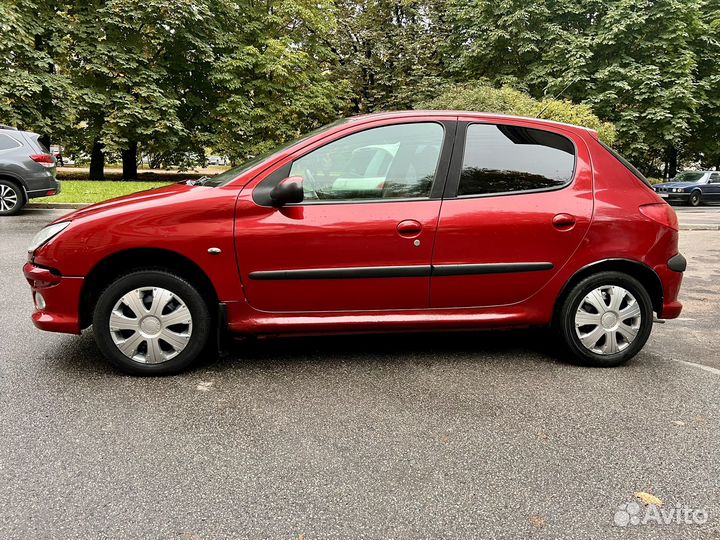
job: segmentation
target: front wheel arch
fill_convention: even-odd
[[[169,250],[153,248],[134,248],[116,252],[97,263],[85,278],[81,295],[81,304],[80,316],[81,328],[86,328],[91,324],[95,305],[102,291],[113,281],[123,275],[142,269],[153,269],[164,270],[177,275],[197,287],[208,306],[210,313],[214,316],[218,309],[219,301],[217,293],[209,277],[196,263],[184,256]]]

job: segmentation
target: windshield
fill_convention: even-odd
[[[686,171],[676,175],[673,181],[678,182],[686,182],[695,183],[702,179],[705,173],[699,172]]]
[[[200,185],[212,187],[220,187],[226,185],[235,179],[261,164],[272,160],[278,154],[330,128],[347,122],[347,119],[342,119],[328,124],[299,137],[272,150],[255,157],[234,168],[228,170],[215,176],[202,181]]]

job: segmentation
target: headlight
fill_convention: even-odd
[[[46,227],[36,234],[28,247],[28,252],[33,252],[63,231],[66,227],[70,225],[70,220],[65,222],[57,223]]]

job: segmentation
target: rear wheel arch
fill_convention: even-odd
[[[662,314],[664,295],[662,283],[656,272],[648,266],[638,261],[627,259],[609,259],[592,263],[576,272],[563,287],[555,303],[553,318],[553,324],[557,324],[557,318],[564,301],[571,290],[584,279],[600,272],[611,271],[623,273],[633,277],[643,285],[651,299],[653,308],[660,318]]]
[[[81,303],[80,316],[81,328],[87,328],[92,322],[94,308],[100,295],[112,282],[124,275],[140,270],[163,270],[181,277],[197,289],[207,304],[211,315],[216,314],[219,301],[217,293],[210,279],[201,267],[190,259],[174,251],[155,248],[135,248],[117,252],[99,261],[85,278],[81,295]]]
[[[0,173],[0,179],[11,183],[15,185],[21,191],[23,202],[25,205],[28,201],[27,191],[24,182],[18,178],[14,176],[9,175],[5,173]]]

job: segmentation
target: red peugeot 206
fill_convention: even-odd
[[[571,357],[593,366],[616,366],[630,359],[646,344],[654,317],[672,319],[681,313],[678,294],[686,261],[678,252],[678,223],[673,209],[657,196],[644,177],[589,129],[546,121],[478,113],[414,111],[368,115],[342,120],[216,177],[135,194],[88,207],[61,218],[38,233],[32,243],[24,271],[34,293],[34,325],[45,330],[78,334],[92,324],[98,347],[112,363],[131,374],[172,374],[187,368],[223,334],[255,335],[531,327],[554,327]]]

